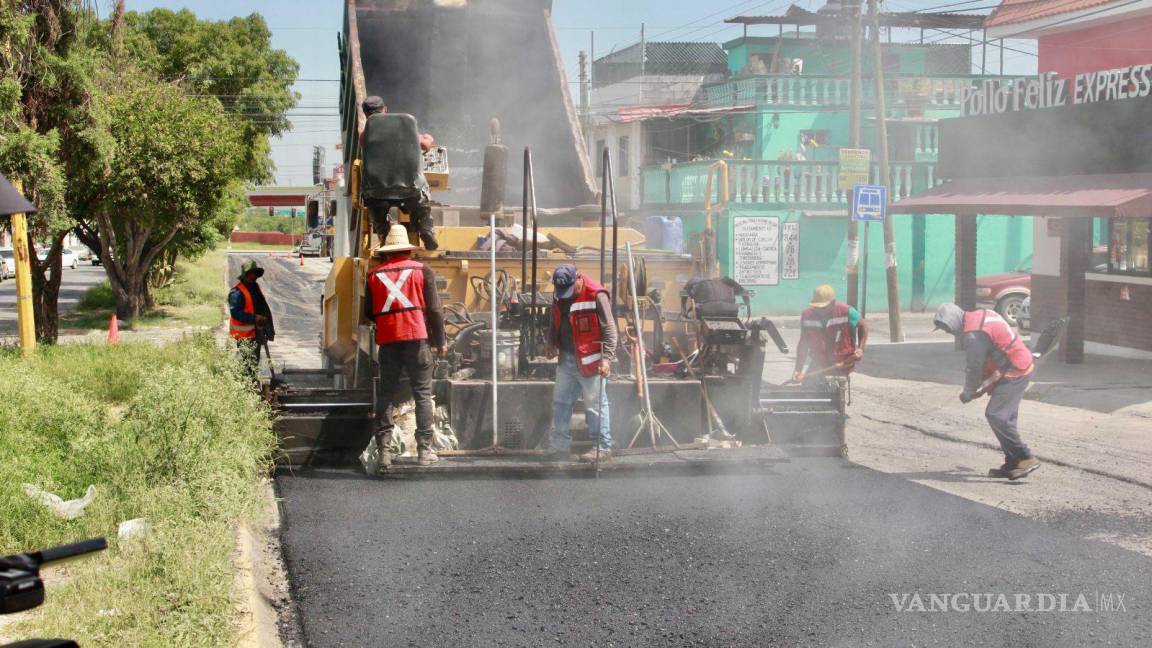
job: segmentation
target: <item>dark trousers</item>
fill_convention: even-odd
[[[426,249],[433,250],[437,249],[434,224],[430,208],[418,199],[411,199],[396,206],[409,214],[411,221],[408,229],[415,227]],[[393,222],[389,217],[389,211],[392,204],[385,201],[366,200],[366,205],[369,211],[370,219],[374,232],[382,237],[386,236]]]
[[[1030,374],[1015,378],[1004,378],[996,384],[985,411],[986,418],[1003,450],[1007,461],[1014,462],[1030,457],[1030,450],[1020,437],[1017,427],[1019,408],[1030,381]]]
[[[426,340],[416,340],[379,345],[378,357],[380,377],[377,398],[379,409],[377,413],[377,435],[390,437],[394,427],[393,416],[394,402],[400,384],[402,372],[406,373],[414,400],[417,425],[416,436],[418,445],[425,445],[431,442],[433,434],[434,415],[432,385],[434,364],[433,353]]]

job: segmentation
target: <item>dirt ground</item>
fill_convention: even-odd
[[[1020,414],[1021,435],[1045,465],[1027,479],[1015,482],[986,477],[987,470],[1002,463],[999,447],[983,416],[984,400],[964,405],[957,400],[963,375],[963,354],[954,350],[950,337],[930,333],[929,316],[913,315],[904,321],[909,341],[898,345],[887,343],[886,317],[872,317],[874,341],[853,379],[848,434],[849,458],[858,464],[1039,521],[1086,538],[1100,540],[1152,556],[1152,361],[1088,353],[1083,365],[1065,365],[1055,352],[1038,367]],[[793,358],[770,353],[765,378],[782,381],[792,370]],[[798,332],[791,329],[784,334],[794,342]]]

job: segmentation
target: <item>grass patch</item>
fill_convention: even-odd
[[[246,385],[233,356],[205,333],[167,346],[144,344],[45,347],[27,359],[12,350],[0,352],[0,384],[5,385],[6,402],[0,418],[0,553],[26,551],[97,536],[109,537],[110,549],[66,566],[68,578],[50,582],[47,602],[34,614],[2,629],[7,637],[64,636],[92,646],[232,646],[236,629],[231,558],[236,524],[261,512],[260,478],[267,473],[274,440],[267,407]],[[23,493],[22,483],[31,483],[69,499],[80,496],[91,483],[98,493],[83,517],[69,522],[57,518]],[[119,547],[115,539],[119,522],[145,517],[154,530],[142,543]]]
[[[134,321],[120,323],[122,330],[135,330],[158,328],[212,328],[222,322],[222,309],[227,299],[227,289],[222,279],[227,260],[227,252],[218,248],[193,261],[178,260],[175,281],[154,293],[155,307]],[[115,310],[115,297],[109,282],[105,281],[86,290],[76,308],[61,315],[60,329],[106,329]]]

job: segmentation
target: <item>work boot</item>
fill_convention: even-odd
[[[604,463],[612,459],[612,454],[611,450],[601,449],[598,453],[595,447],[584,454],[579,456],[579,461],[586,463],[593,463],[599,461],[600,463]]]
[[[390,430],[383,432],[378,431],[375,436],[379,456],[378,463],[378,470],[385,471],[390,469],[393,460],[390,448],[392,432]]]
[[[1019,461],[1015,468],[1011,469],[1008,474],[1008,479],[1015,481],[1029,475],[1041,466],[1041,462],[1033,457],[1029,457]]]
[[[1004,463],[1000,467],[988,469],[988,477],[995,478],[1008,478],[1010,471],[1017,467],[1017,462],[1010,460],[1006,458]]]
[[[433,251],[437,250],[439,246],[436,238],[434,229],[427,227],[429,228],[419,230],[419,236],[425,249],[429,251]]]
[[[439,459],[433,448],[432,437],[429,433],[427,436],[417,433],[417,443],[418,465],[427,466],[436,463]]]
[[[543,456],[543,460],[555,462],[564,461],[570,461],[572,454],[570,450],[562,449],[551,449]]]

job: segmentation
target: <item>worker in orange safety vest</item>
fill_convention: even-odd
[[[229,334],[236,342],[245,373],[251,381],[256,382],[260,351],[260,345],[275,339],[275,330],[271,310],[258,282],[265,272],[254,260],[247,260],[242,264],[238,282],[231,290],[228,296],[228,302],[230,314]]]

